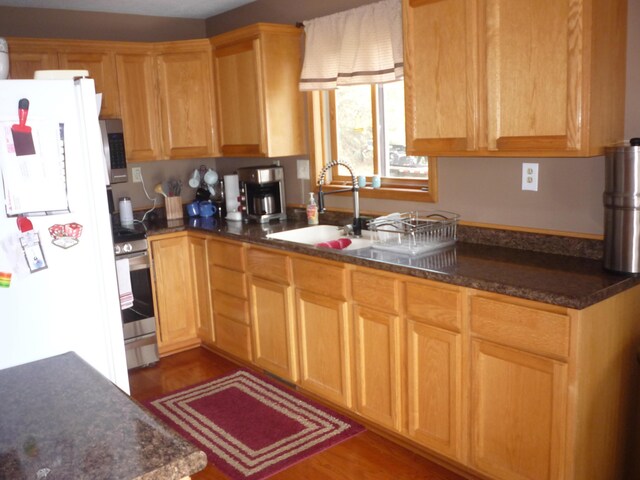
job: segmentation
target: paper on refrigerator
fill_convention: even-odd
[[[35,120],[31,122],[35,154],[16,156],[11,129],[14,120],[0,120],[0,167],[5,195],[4,199],[6,214],[12,216],[23,214],[35,215],[65,213],[69,212],[67,189],[64,142],[64,124],[56,122]]]

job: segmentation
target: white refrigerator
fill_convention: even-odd
[[[74,351],[124,392],[129,393],[129,388],[109,212],[106,195],[106,170],[93,79],[75,80],[0,80],[0,252],[0,369]]]

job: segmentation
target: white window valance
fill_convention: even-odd
[[[400,0],[385,0],[331,15],[303,22],[305,30],[305,53],[300,84],[301,91],[334,89],[338,86],[389,82],[402,78],[403,68],[402,9]]]

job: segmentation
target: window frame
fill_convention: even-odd
[[[313,91],[307,93],[307,101],[309,117],[309,127],[310,155],[312,178],[312,188],[317,185],[320,172],[328,162],[337,157],[335,91]],[[437,158],[428,155],[428,162],[429,180],[423,180],[387,177],[381,176],[381,188],[374,189],[369,186],[359,189],[360,197],[425,202],[437,202]],[[379,114],[378,95],[378,86],[374,84],[371,88],[374,153],[374,174],[379,175],[377,118]],[[326,176],[323,189],[328,191],[340,189],[351,184],[351,177],[338,174],[338,167],[332,167],[330,176]],[[367,176],[367,183],[371,184],[371,176]]]

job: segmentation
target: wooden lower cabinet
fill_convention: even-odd
[[[339,405],[351,408],[353,404],[351,380],[351,355],[349,325],[349,311],[347,301],[331,298],[304,290],[297,290],[296,295],[300,364],[300,384],[303,388]]]
[[[462,337],[463,315],[463,294],[460,288],[428,281],[416,280],[404,283],[404,305],[406,316],[407,407],[408,435],[412,440],[438,453],[459,461],[463,459],[463,382],[463,341]]]
[[[257,277],[250,277],[249,282],[249,289],[255,364],[286,380],[297,381],[297,361],[292,348],[294,344],[293,319],[292,313],[293,307],[292,297],[289,285],[284,285]]]
[[[207,244],[211,300],[213,308],[215,347],[244,361],[252,361],[253,357],[252,351],[248,296],[245,273],[246,263],[244,245],[241,243],[208,239]]]
[[[568,383],[571,328],[571,320],[568,309],[495,295],[480,293],[470,297],[470,417],[470,462],[473,468],[500,479],[552,480],[565,478],[567,424],[569,387]]]
[[[581,310],[577,310],[401,275],[238,242],[186,232],[151,237],[150,244],[156,277],[155,284],[161,355],[193,346],[209,335],[202,290],[193,283],[209,283],[213,324],[213,347],[295,383],[301,388],[410,443],[423,452],[485,478],[504,480],[614,480],[640,477],[629,469],[635,455],[630,440],[638,429],[637,417],[640,377],[636,351],[640,340],[640,285]],[[208,279],[200,267],[207,263]]]
[[[194,290],[194,278],[192,270],[190,240],[186,232],[175,234],[169,234],[151,238],[149,247],[153,264],[154,278],[153,285],[158,333],[158,347],[160,356],[190,348],[200,343],[196,330],[197,320],[197,311],[196,298],[193,294]]]
[[[462,342],[460,334],[410,319],[407,322],[407,348],[406,352],[407,374],[408,436],[414,441],[443,455],[457,460],[461,460],[462,440],[461,434],[462,414],[461,398],[462,394],[462,366],[461,362]]]
[[[344,265],[333,262],[314,260],[309,257],[294,257],[292,262],[295,290],[300,376],[299,383],[302,387],[339,405],[352,409],[353,403],[352,370],[352,356],[349,302],[347,300],[347,271]]]
[[[399,315],[383,312],[364,306],[354,306],[353,318],[355,350],[356,409],[359,414],[395,431],[402,430],[402,400],[401,369],[402,364],[401,333],[401,320]]]
[[[207,254],[206,237],[189,234],[189,243],[191,267],[194,289],[197,332],[199,338],[206,344],[212,345],[215,341],[212,307],[211,304]]]
[[[353,308],[354,370],[356,397],[355,409],[360,415],[399,433],[404,425],[402,372],[404,361],[403,323],[401,314],[400,277],[376,271],[371,269],[356,268],[351,271],[351,297]]]
[[[248,248],[247,257],[248,285],[250,305],[254,356],[254,363],[275,375],[288,381],[294,382],[298,381],[298,369],[296,341],[294,291],[292,286],[290,260],[286,255],[259,248]]]
[[[568,367],[565,363],[480,340],[473,340],[471,344],[471,449],[471,466],[495,478],[510,479],[553,480],[564,478],[564,472]]]

